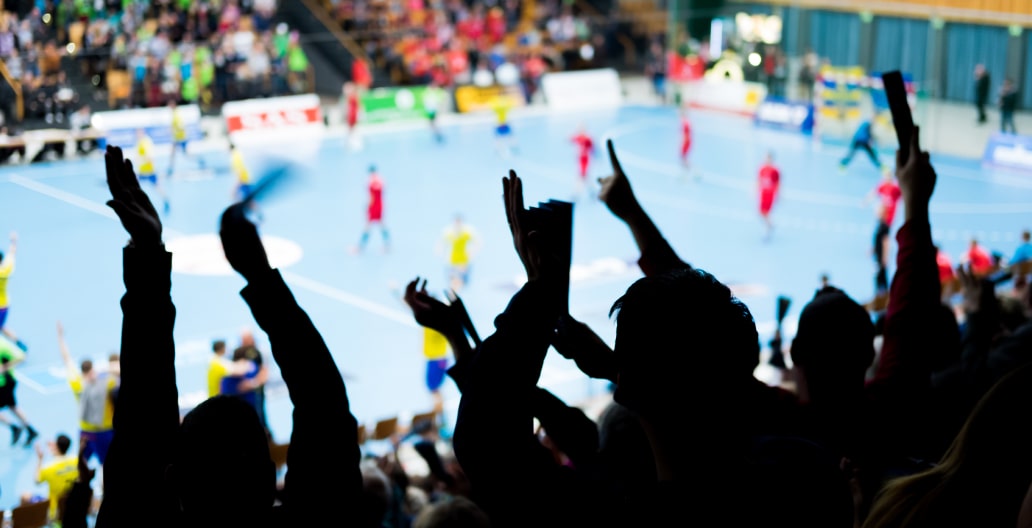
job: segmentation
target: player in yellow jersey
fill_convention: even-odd
[[[439,390],[443,384],[448,367],[448,343],[445,336],[427,327],[423,327],[423,350],[426,361],[426,385],[431,394],[434,404],[434,412],[440,414],[443,410],[443,398]]]
[[[508,119],[508,114],[512,107],[511,101],[505,96],[497,96],[492,101],[491,106],[495,113],[497,118],[497,123],[495,133],[498,151],[504,156],[508,156],[515,151],[514,142],[512,135],[512,129]]]
[[[476,232],[472,227],[465,223],[462,216],[457,214],[452,225],[445,228],[439,248],[439,252],[444,252],[447,257],[449,281],[452,289],[458,292],[468,284],[471,258],[479,251],[480,240]]]
[[[167,175],[171,177],[174,171],[174,164],[176,156],[176,150],[181,151],[184,156],[189,156],[187,149],[189,141],[189,136],[184,117],[175,100],[170,100],[168,106],[171,111],[171,129],[173,146],[169,163]],[[199,169],[204,169],[205,165],[202,157],[197,156],[196,159]]]
[[[138,178],[141,183],[145,182],[151,184],[161,197],[165,214],[170,213],[170,203],[167,195],[158,178],[153,157],[154,145],[153,141],[144,129],[137,129],[136,159],[136,167]]]
[[[244,161],[243,155],[234,143],[230,142],[231,168],[236,178],[236,183],[234,193],[235,201],[242,201],[249,196],[252,190],[252,183],[249,171]]]
[[[78,457],[67,455],[71,445],[70,437],[60,433],[55,440],[46,443],[54,459],[44,466],[45,453],[42,446],[37,446],[37,461],[36,484],[47,483],[50,503],[48,517],[52,521],[57,520],[59,500],[66,496],[79,476],[78,465]]]
[[[230,361],[226,356],[226,342],[223,340],[218,340],[213,343],[213,356],[210,361],[207,376],[208,397],[211,398],[221,394],[221,387],[223,378],[230,373]]]
[[[119,386],[119,361],[117,355],[110,355],[107,372],[99,372],[91,360],[83,360],[77,370],[72,360],[65,341],[62,324],[58,322],[57,327],[58,344],[67,372],[70,387],[79,405],[80,435],[81,454],[87,460],[95,455],[102,466],[114,435],[113,424],[114,402]]]
[[[23,351],[27,351],[26,345],[18,339],[15,335],[5,324],[9,309],[9,302],[7,294],[7,284],[8,280],[13,273],[15,262],[15,257],[17,246],[17,234],[13,231],[10,235],[10,241],[7,254],[0,252],[0,332],[12,341],[19,348]]]

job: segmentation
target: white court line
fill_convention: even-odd
[[[280,270],[284,280],[292,285],[355,307],[367,312],[392,320],[412,328],[420,328],[414,320],[411,314],[389,308],[336,288],[288,271]]]
[[[16,174],[9,177],[10,182],[33,191],[105,217],[114,220],[118,221],[117,215],[106,205],[97,203],[49,185],[41,183],[25,177]]]
[[[17,382],[25,385],[39,393],[45,395],[54,394],[60,392],[64,392],[63,385],[61,390],[52,390],[43,385],[21,372],[16,370],[15,375]]]
[[[411,315],[400,311],[389,308],[336,288],[288,271],[280,270],[285,280],[296,286],[352,306],[372,314],[377,315],[413,328],[418,328]],[[46,184],[40,183],[18,175],[13,175],[9,178],[12,183],[55,199],[110,219],[118,221],[117,215],[108,207]],[[181,232],[171,229],[163,229],[164,234],[174,237],[182,236]]]

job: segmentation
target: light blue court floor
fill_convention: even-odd
[[[754,314],[764,343],[772,336],[776,295],[793,297],[788,331],[824,273],[862,303],[872,297],[875,268],[870,252],[874,223],[873,207],[862,199],[879,182],[880,174],[860,155],[844,173],[836,167],[845,147],[819,144],[798,134],[756,129],[746,118],[694,113],[693,173],[679,165],[680,121],[674,109],[629,107],[600,113],[518,117],[513,124],[518,152],[508,159],[497,154],[490,120],[445,126],[446,143],[438,145],[427,128],[366,134],[363,150],[349,151],[341,138],[325,138],[313,165],[263,205],[262,235],[298,299],[320,329],[346,379],[353,412],[363,423],[429,410],[432,402],[425,388],[421,333],[399,295],[406,282],[417,276],[428,277],[430,290],[441,293],[446,285],[444,258],[434,252],[443,230],[459,212],[478,230],[483,248],[473,263],[470,286],[461,294],[482,336],[492,333],[492,321],[519,286],[522,268],[512,245],[503,211],[501,179],[513,167],[524,180],[526,203],[571,198],[576,190],[577,159],[572,137],[583,122],[601,147],[591,169],[593,178],[609,173],[603,138],[613,137],[638,197],[682,257],[732,285]],[[104,203],[108,199],[102,157],[0,169],[0,236],[16,230],[20,237],[16,270],[9,284],[11,308],[8,324],[31,348],[19,371],[19,404],[47,439],[61,432],[76,436],[76,403],[67,385],[57,346],[55,322],[62,321],[73,358],[101,360],[119,348],[122,248],[128,237]],[[216,236],[218,216],[230,202],[234,183],[226,152],[206,152],[208,171],[196,171],[188,162],[168,186],[172,210],[164,220],[166,244],[176,254],[172,296],[178,311],[175,329],[179,389],[185,408],[202,400],[211,340],[226,339],[231,349],[237,345],[240,329],[255,326],[239,291],[245,284],[224,262]],[[972,235],[1008,255],[1032,215],[1032,175],[989,171],[976,162],[934,155],[939,181],[931,208],[936,240],[951,256],[961,255]],[[613,301],[639,276],[634,242],[626,228],[600,203],[586,196],[576,203],[570,310],[611,344],[615,327],[607,315]],[[0,507],[9,508],[21,492],[34,490],[35,456],[31,449],[8,446],[7,430],[0,430]],[[374,163],[385,180],[385,219],[390,231],[390,251],[383,254],[380,236],[374,231],[365,254],[351,255],[364,224],[367,167]],[[551,352],[540,383],[572,403],[605,393],[607,384],[587,381],[572,364]],[[765,152],[772,149],[782,173],[782,194],[774,209],[775,233],[767,243],[757,211],[756,174]],[[274,373],[267,405],[273,435],[281,442],[289,438],[290,404]],[[458,403],[458,392],[449,380],[444,389],[451,409]],[[157,159],[162,173],[168,159]]]

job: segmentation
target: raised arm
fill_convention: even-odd
[[[629,182],[616,155],[612,140],[607,140],[607,147],[613,171],[611,176],[598,179],[601,186],[599,198],[603,201],[614,215],[626,223],[640,251],[639,267],[646,276],[657,275],[676,268],[691,266],[678,257],[676,253],[644,210],[634,195]]]
[[[173,337],[175,310],[170,296],[171,278],[171,254],[166,251],[161,240],[162,227],[157,212],[140,187],[131,163],[123,158],[121,148],[109,147],[105,156],[108,185],[113,198],[108,204],[117,214],[131,239],[123,251],[123,275],[126,291],[121,301],[123,320],[120,360],[121,368],[121,386],[118,394],[114,419],[114,437],[104,467],[104,497],[97,521],[97,528],[130,526],[138,524],[140,518],[149,518],[157,526],[171,525],[172,513],[165,495],[159,492],[163,487],[165,472],[172,459],[173,449],[180,418],[175,373],[175,355]]]
[[[899,162],[901,156],[897,156],[898,175],[905,209],[905,222],[897,234],[897,268],[891,284],[885,322],[884,338],[877,372],[869,387],[877,398],[883,401],[911,398],[929,386],[934,350],[929,344],[929,336],[937,335],[937,316],[940,312],[941,294],[935,248],[932,241],[928,207],[936,184],[936,174],[929,161],[929,154],[920,150],[919,129],[915,127],[911,142],[908,160],[905,164]]]
[[[58,320],[57,325],[57,335],[59,350],[62,357],[62,360],[70,380],[75,378],[79,373],[77,368],[71,356],[64,337],[64,332],[62,323]]]
[[[6,268],[8,271],[13,270],[15,262],[15,258],[17,251],[17,244],[18,238],[17,233],[12,231],[10,234],[8,250],[3,258],[3,262],[0,262],[0,268]]]
[[[357,422],[350,412],[345,384],[326,344],[308,316],[298,304],[279,272],[271,267],[256,228],[245,216],[244,205],[236,203],[222,215],[220,234],[227,260],[248,282],[241,293],[258,324],[268,334],[274,359],[279,367],[294,407],[293,424],[287,463],[289,468],[285,480],[284,502],[293,525],[336,525],[344,515],[361,509],[362,476],[359,469],[360,453],[357,443]],[[334,456],[327,456],[327,445],[334,445]]]
[[[611,348],[587,325],[568,315],[560,317],[552,344],[560,355],[575,362],[582,372],[593,378],[617,382],[617,368],[614,354]]]
[[[597,466],[599,443],[598,427],[582,410],[568,405],[549,391],[538,387],[533,397],[534,414],[558,449],[567,455],[577,469],[589,471]]]
[[[533,424],[537,383],[562,305],[564,267],[557,252],[545,244],[546,232],[527,232],[527,211],[523,208],[522,183],[512,172],[503,182],[507,214],[515,246],[527,272],[528,281],[495,320],[496,331],[481,343],[467,371],[454,436],[455,452],[470,481],[476,501],[490,515],[494,526],[524,526],[540,524],[544,514],[554,521],[567,518],[575,509],[574,486],[563,486],[559,469],[534,435]]]

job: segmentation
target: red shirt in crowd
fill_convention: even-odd
[[[972,270],[975,274],[981,275],[989,273],[992,267],[992,261],[990,255],[980,246],[973,244],[967,254],[967,258]]]
[[[935,257],[939,272],[940,284],[944,285],[952,281],[954,274],[952,263],[948,255],[944,252],[940,250]]]

